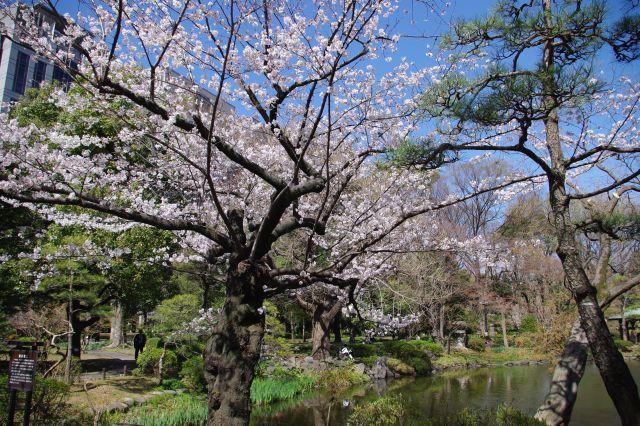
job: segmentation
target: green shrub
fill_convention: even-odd
[[[386,363],[389,369],[393,372],[399,375],[416,375],[416,370],[412,367],[405,363],[395,358],[388,358]]]
[[[365,383],[370,379],[368,375],[355,371],[353,367],[349,366],[347,367],[337,368],[321,371],[317,377],[317,386],[322,388],[331,389],[335,389],[346,388],[358,384]]]
[[[145,345],[145,349],[162,348],[163,346],[163,342],[161,338],[157,337],[153,337],[148,339]]]
[[[383,352],[402,361],[415,369],[416,374],[421,375],[429,374],[432,368],[430,356],[429,355],[430,351],[426,348],[431,346],[429,342],[415,341],[416,340],[406,341],[398,340],[400,341],[386,341],[382,343]]]
[[[415,370],[416,374],[421,375],[429,374],[432,368],[431,361],[431,356],[441,357],[443,353],[443,349],[441,345],[435,342],[420,340],[392,340],[390,341],[383,341],[370,344],[355,344],[350,346],[353,356],[359,359],[367,365],[372,366],[376,359],[381,356],[385,356],[395,358],[406,364]]]
[[[188,338],[180,342],[174,350],[180,361],[184,361],[191,358],[195,356],[202,356],[205,348],[205,343],[194,338]]]
[[[378,344],[353,344],[349,346],[352,356],[356,358],[375,357],[379,356],[378,350],[379,352],[380,348]]]
[[[206,390],[207,386],[204,373],[204,359],[200,356],[196,356],[189,359],[183,363],[180,375],[182,382],[189,390],[196,392],[202,392]]]
[[[479,336],[474,335],[470,335],[472,336],[469,336],[467,347],[472,350],[479,352],[483,352],[485,349],[485,342],[483,338]]]
[[[137,363],[138,367],[134,373],[159,376],[159,364],[163,349],[159,348],[150,348],[141,353],[138,357]],[[178,360],[175,352],[167,349],[163,363],[163,378],[176,378],[178,374],[179,368]]]
[[[353,412],[349,417],[347,421],[347,426],[391,426],[399,423],[404,415],[405,411],[403,404],[401,394],[394,396],[387,396],[356,406]]]
[[[359,358],[360,361],[369,367],[372,367],[377,359],[380,358],[376,355],[371,356],[363,357]]]
[[[181,380],[175,379],[163,379],[161,382],[160,386],[164,389],[175,390],[180,389],[185,387]]]
[[[631,352],[633,344],[631,341],[627,341],[619,339],[614,339],[615,343],[617,347],[620,352]]]
[[[434,341],[428,340],[411,340],[411,344],[415,346],[419,349],[427,351],[432,353],[435,357],[439,357],[444,354],[444,350],[443,346],[439,343]]]
[[[520,331],[524,333],[534,333],[539,331],[540,327],[538,322],[536,318],[530,314],[526,314],[522,319],[520,326]]]

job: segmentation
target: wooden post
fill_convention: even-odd
[[[10,392],[9,408],[8,413],[8,426],[13,426],[14,424],[14,417],[16,408],[17,396],[17,392],[15,389],[11,389]]]
[[[106,380],[106,368],[103,368],[102,371],[102,379],[105,380]]]
[[[23,419],[23,426],[29,426],[30,420],[31,410],[32,400],[32,396],[33,392],[31,391],[27,391],[26,394]]]

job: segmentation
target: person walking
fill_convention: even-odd
[[[134,345],[135,354],[134,357],[137,362],[138,354],[143,352],[144,347],[146,343],[146,336],[143,332],[143,331],[139,329],[137,334],[134,337],[133,341]]]

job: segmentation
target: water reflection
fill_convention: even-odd
[[[455,413],[467,407],[491,409],[505,403],[532,414],[541,402],[549,386],[551,372],[548,366],[533,365],[504,368],[497,368],[450,372],[432,377],[418,378],[405,378],[388,382],[377,381],[351,389],[341,394],[329,393],[319,393],[295,402],[261,409],[254,412],[251,424],[256,426],[279,425],[322,426],[337,426],[344,425],[355,404],[375,399],[386,394],[401,394],[406,404],[407,417],[405,424],[420,424],[425,417],[439,417]],[[607,395],[597,370],[589,365],[582,383],[574,412],[572,424],[589,426],[620,424],[613,405]],[[640,362],[633,361],[628,364],[637,382],[640,378]],[[347,407],[343,406],[342,400],[353,402]]]

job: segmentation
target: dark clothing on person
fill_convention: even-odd
[[[136,361],[138,357],[138,354],[143,352],[144,347],[146,343],[146,336],[144,333],[140,332],[139,333],[135,335],[133,341],[135,353],[134,357]]]

